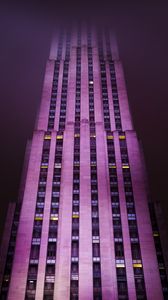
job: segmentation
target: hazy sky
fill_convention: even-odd
[[[94,3],[90,5],[73,1],[68,8],[64,2],[65,11],[51,2],[41,8],[37,4],[35,8],[29,4],[22,8],[18,3],[9,4],[1,7],[0,18],[0,38],[1,42],[0,53],[0,100],[1,152],[0,159],[1,173],[1,198],[0,224],[2,229],[8,201],[16,201],[26,142],[32,135],[37,110],[39,106],[46,60],[48,56],[52,31],[59,14],[59,10],[67,16],[80,17],[80,12],[84,7],[84,12],[91,10],[90,15],[101,15],[110,21],[117,35],[119,46],[120,55],[123,63],[125,74],[130,105],[136,130],[143,144],[151,192],[151,196],[154,201],[161,201],[165,216],[168,214],[168,197],[167,193],[168,177],[168,140],[167,136],[168,128],[168,20],[168,3],[160,2],[153,4],[132,4],[128,2],[124,4],[116,5],[107,3],[106,8],[96,2],[99,9],[95,12]]]

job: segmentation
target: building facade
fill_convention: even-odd
[[[47,62],[41,104],[32,140],[28,147],[28,152],[25,166],[20,201],[15,205],[11,205],[8,213],[1,258],[1,299],[18,300],[26,299],[86,300],[141,299],[156,300],[167,299],[166,274],[160,245],[158,241],[159,234],[156,228],[151,203],[149,208],[146,178],[142,152],[132,122],[127,96],[122,67],[115,40],[106,30],[97,31],[93,28],[80,27],[58,33],[53,40],[49,58]],[[150,210],[153,222],[151,227]]]

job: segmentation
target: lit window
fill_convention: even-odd
[[[142,264],[138,263],[136,263],[132,265],[134,266],[132,267],[137,268],[142,268]]]
[[[56,221],[57,219],[58,221],[58,215],[54,215],[54,214],[50,216],[50,220]]]
[[[36,216],[35,219],[37,221],[44,219],[41,217],[43,216]]]
[[[45,135],[44,139],[46,140],[50,140],[51,138],[51,136],[49,135]]]
[[[55,163],[55,168],[61,168],[61,163]]]
[[[125,169],[129,169],[129,166],[127,165],[123,165],[122,168]]]
[[[107,138],[108,139],[110,140],[114,138],[112,135],[108,135]]]
[[[125,268],[125,264],[119,263],[117,263],[116,266],[116,268]]]
[[[154,237],[158,237],[159,235],[159,233],[158,232],[154,232],[153,235]]]

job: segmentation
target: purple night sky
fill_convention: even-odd
[[[167,195],[168,173],[168,141],[167,137],[168,125],[168,38],[168,3],[137,4],[133,6],[128,3],[124,5],[115,5],[110,9],[107,17],[104,11],[105,18],[109,18],[117,34],[120,56],[122,60],[125,73],[128,95],[134,122],[135,128],[138,133],[143,145],[149,179],[151,194],[154,201],[161,201],[165,216],[168,216],[168,199]],[[7,5],[0,8],[0,34],[1,38],[0,59],[0,79],[1,83],[0,92],[1,99],[0,104],[1,148],[0,163],[1,188],[0,233],[3,225],[8,201],[16,201],[22,167],[26,142],[32,136],[37,111],[40,101],[45,65],[48,58],[51,36],[54,23],[54,7],[57,12],[56,5],[41,8],[28,6],[24,8],[17,5]]]

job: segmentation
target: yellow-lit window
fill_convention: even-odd
[[[110,140],[114,138],[112,135],[108,135],[107,138],[108,139]]]
[[[109,165],[109,168],[116,168],[116,165]]]
[[[123,135],[121,135],[120,134],[119,139],[122,139],[120,140],[127,138]]]
[[[153,235],[154,237],[158,237],[159,235],[159,233],[158,232],[154,232]]]
[[[58,216],[53,216],[49,218],[51,219],[49,220],[54,220],[52,221],[58,220]]]
[[[46,140],[50,140],[51,138],[51,136],[49,135],[45,135],[44,139]]]
[[[80,135],[81,134],[77,133],[73,136],[76,137],[80,137]]]
[[[55,138],[59,139],[63,139],[63,135],[59,135]]]
[[[47,168],[49,167],[45,165],[41,165],[41,168],[45,169],[43,168]]]
[[[125,169],[129,169],[129,166],[127,165],[123,165],[122,168]]]
[[[44,219],[41,217],[35,217],[35,220],[38,221]]]
[[[134,266],[132,267],[137,268],[142,268],[142,264],[138,263],[136,263],[132,265]]]

